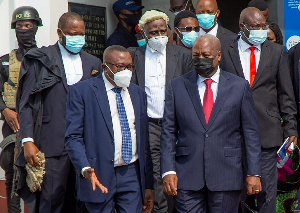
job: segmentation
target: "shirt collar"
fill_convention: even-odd
[[[238,40],[238,44],[241,51],[244,52],[248,49],[250,48],[248,47],[256,47],[260,52],[261,50],[261,44],[252,46],[250,45],[242,39],[242,36],[240,36],[240,38]]]
[[[200,75],[198,75],[198,82],[201,83],[205,80],[207,79],[211,79],[214,81],[212,82],[219,83],[220,74],[220,70],[219,65],[217,71],[211,78],[205,78]]]
[[[216,23],[216,24],[209,32],[205,32],[201,27],[200,30],[200,35],[208,34],[216,36],[217,34],[218,27],[218,23]]]

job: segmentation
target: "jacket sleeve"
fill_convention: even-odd
[[[66,113],[66,125],[65,142],[65,146],[71,160],[74,165],[77,172],[81,175],[81,169],[85,167],[91,167],[91,166],[87,159],[85,146],[83,140],[84,105],[81,95],[76,85],[70,86],[67,98]]]
[[[284,47],[283,48],[282,46],[280,55],[279,68],[277,76],[277,83],[278,101],[280,113],[281,117],[282,115],[283,122],[284,136],[285,138],[291,136],[297,136],[297,123],[296,119],[297,113],[297,109],[295,99],[290,72],[290,68],[288,56]]]
[[[174,171],[176,172],[175,166],[175,162],[176,144],[178,133],[178,122],[177,124],[175,105],[174,96],[172,86],[172,80],[168,87],[166,93],[165,104],[164,115],[162,124],[161,141],[161,174],[165,174],[163,173],[170,171]]]

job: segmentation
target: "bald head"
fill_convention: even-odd
[[[200,14],[202,10],[202,14],[204,10],[209,10],[207,9],[217,11],[218,9],[218,5],[216,0],[198,0],[197,5],[196,14]]]
[[[196,48],[203,47],[208,47],[213,55],[217,55],[217,53],[221,51],[221,44],[218,38],[212,35],[208,34],[204,34],[204,35],[198,37],[193,46],[193,51],[195,47]]]
[[[252,22],[255,23],[263,21],[265,21],[265,17],[264,16],[260,10],[254,7],[248,7],[243,10],[240,15],[239,24]]]

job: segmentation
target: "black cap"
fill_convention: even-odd
[[[145,6],[140,6],[136,5],[134,0],[120,0],[116,1],[113,5],[113,9],[114,13],[119,12],[121,10],[126,9],[124,10],[135,11],[141,9],[145,8],[143,7]]]
[[[14,10],[13,15],[12,13],[11,29],[15,29],[16,26],[16,22],[19,21],[29,20],[33,20],[37,22],[37,26],[43,26],[41,18],[40,19],[38,11],[34,8],[29,6],[23,6]]]

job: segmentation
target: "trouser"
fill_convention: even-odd
[[[185,212],[194,213],[238,213],[239,197],[241,192],[240,190],[232,191],[220,191],[220,192],[208,190],[206,186],[204,188],[198,191],[184,190],[178,190],[177,196],[174,196],[174,201],[175,207],[178,213],[187,213]]]
[[[247,204],[249,208],[242,204],[242,211],[240,212],[247,213],[253,210],[258,211],[262,213],[271,213],[276,212],[276,205],[277,183],[277,165],[276,167],[277,159],[277,153],[278,147],[273,147],[275,148],[270,148],[266,149],[262,148],[261,151],[261,176],[262,190],[257,196],[255,195],[248,196],[245,188],[241,196],[241,201],[243,201]]]
[[[86,206],[89,212],[90,213],[116,213],[114,212],[123,213],[141,213],[143,205],[142,202],[142,193],[140,179],[139,165],[138,161],[137,161],[129,165],[126,165],[118,167],[115,167],[112,182],[109,188],[107,198],[104,202],[100,203],[96,203],[86,202]]]
[[[173,197],[165,194],[163,191],[162,178],[160,172],[160,143],[161,131],[161,127],[160,125],[150,121],[149,124],[149,139],[151,154],[153,164],[153,168],[154,190],[154,200],[155,198],[154,207],[154,213],[166,213],[166,212],[170,213],[175,212]]]
[[[20,198],[19,196],[15,196],[11,199],[11,194],[12,188],[14,169],[13,170],[14,162],[14,151],[15,143],[13,143],[9,145],[2,151],[0,162],[1,168],[5,171],[5,175],[6,183],[5,181],[6,187],[6,192],[8,211],[10,213],[17,213],[21,212],[20,205]],[[9,126],[5,120],[2,127],[2,133],[4,138],[14,133],[12,129]]]

